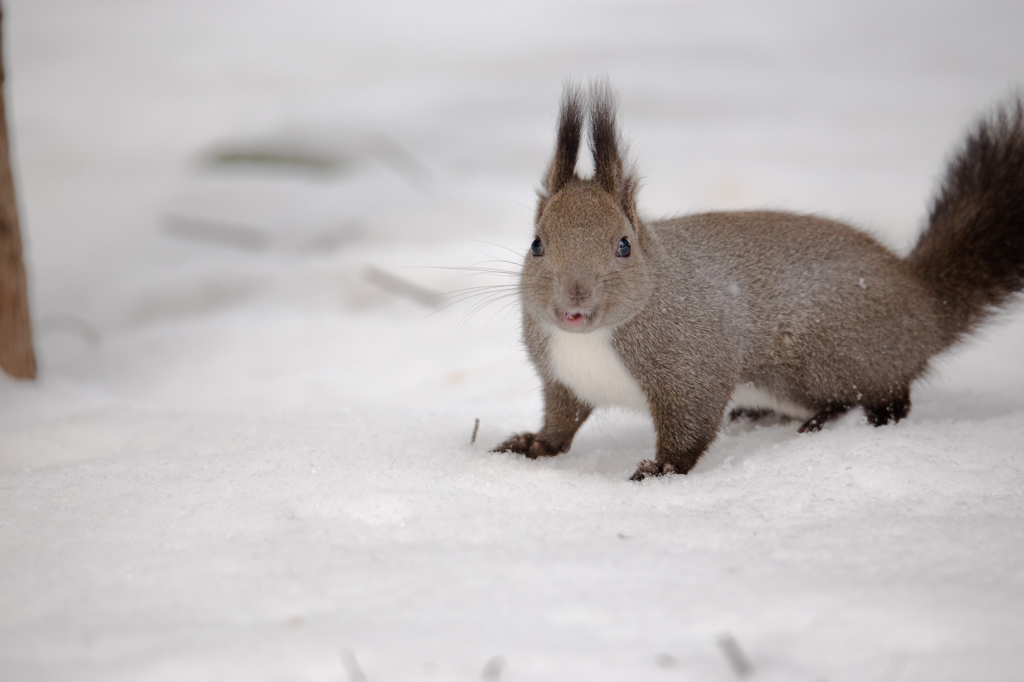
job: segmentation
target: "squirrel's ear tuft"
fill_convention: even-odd
[[[603,80],[592,83],[590,93],[591,108],[590,113],[590,143],[595,165],[594,180],[607,192],[617,199],[621,207],[634,227],[638,227],[635,196],[639,181],[634,169],[626,169],[621,155],[616,123],[616,98],[608,82]]]
[[[553,196],[575,177],[575,170],[579,151],[584,115],[583,99],[579,87],[571,82],[566,82],[564,89],[560,112],[556,147],[554,156],[543,182],[544,193],[549,197]]]

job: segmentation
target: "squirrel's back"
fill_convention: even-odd
[[[699,214],[651,223],[658,285],[647,317],[653,332],[671,316],[679,318],[681,328],[691,324],[695,311],[703,320],[720,314],[720,342],[732,346],[738,383],[751,384],[784,400],[817,410],[830,403],[859,404],[882,401],[905,388],[926,369],[929,358],[942,348],[943,331],[930,292],[904,261],[868,235],[845,224],[812,216],[777,212],[755,211]]]

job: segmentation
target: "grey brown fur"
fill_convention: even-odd
[[[710,213],[649,222],[640,219],[636,207],[636,176],[624,165],[616,132],[614,99],[606,85],[598,85],[589,95],[590,146],[595,160],[595,177],[584,180],[574,173],[588,98],[569,86],[562,105],[556,151],[539,196],[535,229],[543,254],[527,253],[521,279],[524,341],[544,385],[545,423],[539,432],[516,435],[495,449],[538,457],[567,452],[577,431],[595,407],[558,379],[552,338],[568,334],[608,334],[612,350],[644,397],[657,433],[655,460],[641,462],[633,478],[689,471],[715,438],[734,393],[744,385],[804,413],[802,431],[813,431],[854,406],[863,407],[871,424],[897,422],[909,412],[911,383],[925,372],[931,357],[953,344],[1024,287],[1024,107],[1019,100],[978,124],[953,160],[925,230],[907,259],[898,257],[869,236],[849,226],[822,218],[778,212]],[[624,238],[632,250],[619,256]],[[738,404],[757,413],[764,406]]]

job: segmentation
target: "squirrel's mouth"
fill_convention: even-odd
[[[587,313],[578,310],[576,311],[566,311],[562,312],[562,322],[568,329],[578,329],[584,327],[590,319],[591,315]]]

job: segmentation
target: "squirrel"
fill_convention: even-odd
[[[802,421],[799,432],[813,432],[854,407],[862,407],[870,425],[895,423],[909,414],[911,384],[926,372],[931,358],[959,341],[1024,288],[1024,106],[1019,95],[976,124],[950,162],[926,226],[909,255],[903,259],[859,229],[821,217],[774,211],[716,212],[648,221],[637,210],[638,174],[620,153],[615,98],[607,83],[597,83],[586,96],[577,86],[566,85],[561,103],[554,156],[538,190],[534,238],[521,270],[522,335],[530,358],[543,383],[544,423],[539,432],[516,434],[493,450],[538,458],[567,452],[577,431],[596,407],[617,405],[649,413],[656,431],[656,458],[640,462],[631,480],[689,472],[717,435],[730,404],[734,415],[775,413]],[[586,118],[595,171],[591,178],[580,178],[575,169]]]

